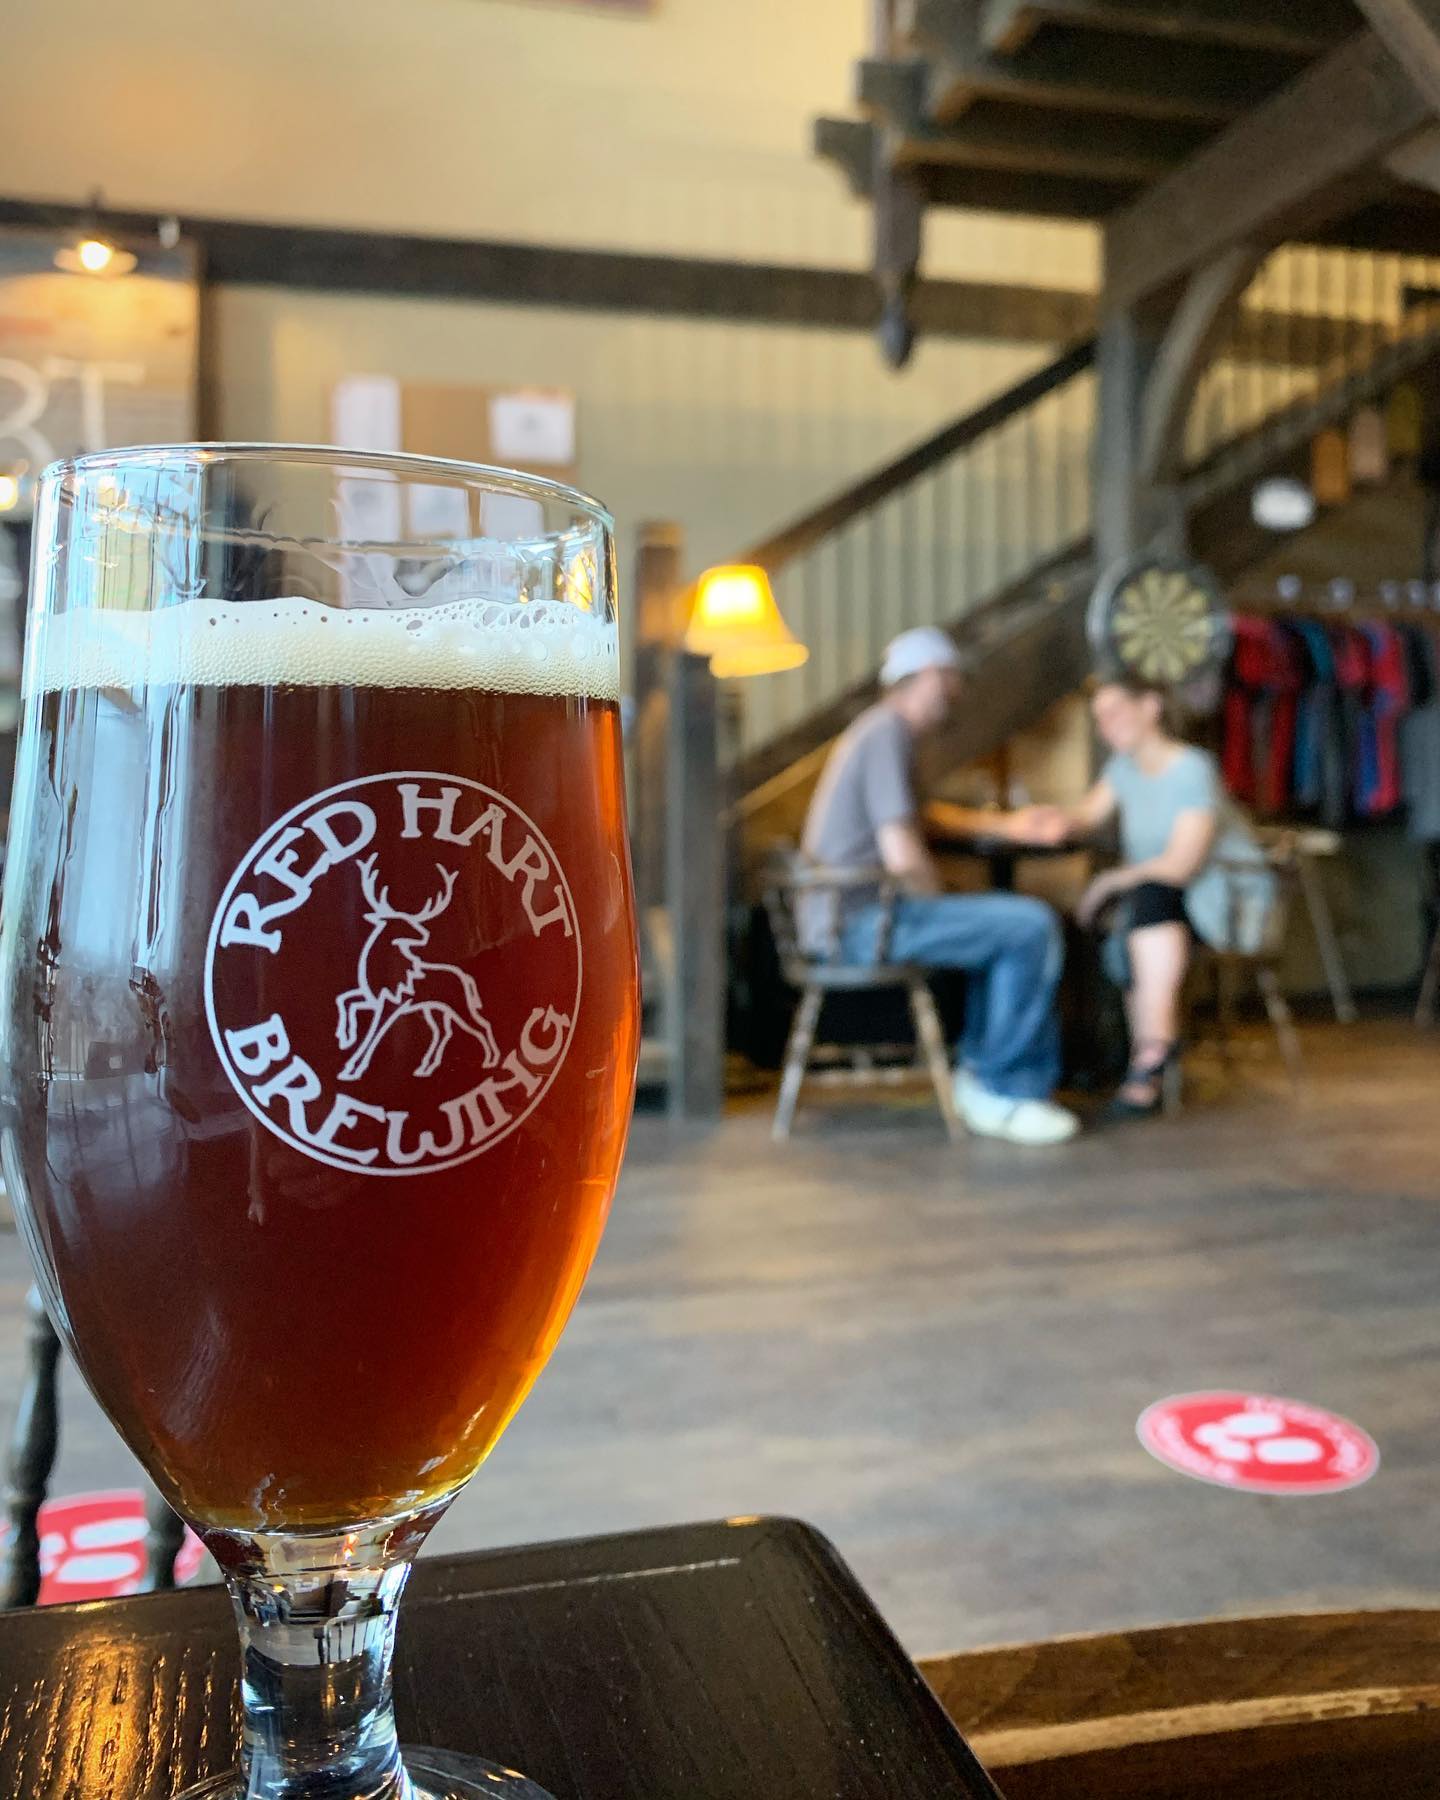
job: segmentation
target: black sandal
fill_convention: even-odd
[[[1138,1054],[1131,1064],[1120,1089],[1109,1102],[1103,1115],[1106,1122],[1118,1123],[1153,1117],[1164,1111],[1167,1097],[1167,1077],[1180,1066],[1181,1045],[1177,1042],[1157,1042],[1139,1046],[1139,1051],[1158,1051],[1159,1055],[1142,1062]],[[1153,1089],[1148,1098],[1142,1101],[1128,1098],[1124,1091],[1126,1087],[1143,1085]]]

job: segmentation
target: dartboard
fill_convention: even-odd
[[[1087,627],[1091,645],[1101,662],[1146,680],[1167,685],[1184,683],[1220,661],[1228,651],[1230,634],[1228,613],[1214,576],[1201,565],[1147,554],[1115,566],[1099,583],[1091,600]]]

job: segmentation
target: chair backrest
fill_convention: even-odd
[[[1283,952],[1288,932],[1291,909],[1299,878],[1296,846],[1291,834],[1267,832],[1258,845],[1260,854],[1252,859],[1217,859],[1217,865],[1225,876],[1227,891],[1227,954],[1260,961],[1271,961]]]
[[[793,985],[803,985],[808,964],[813,960],[802,947],[797,909],[798,893],[796,879],[809,865],[809,859],[793,844],[780,844],[773,849],[766,861],[763,891],[763,901],[785,978]],[[833,942],[824,948],[833,953]]]
[[[888,960],[897,886],[881,867],[837,868],[820,865],[792,845],[781,845],[772,852],[767,864],[763,898],[784,972],[791,985],[803,986],[818,967],[826,967],[835,981],[840,960],[843,897],[848,893],[879,905],[873,951],[876,985],[885,985],[888,978],[878,971]],[[853,967],[854,986],[865,985],[862,971],[873,966],[868,960]]]

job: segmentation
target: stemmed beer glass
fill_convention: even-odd
[[[552,1351],[592,1259],[616,1180],[630,1113],[638,1032],[635,938],[622,787],[612,521],[593,501],[551,482],[454,463],[317,449],[197,444],[89,455],[46,472],[37,513],[23,721],[0,926],[5,1172],[51,1314],[94,1392],[171,1505],[195,1527],[225,1574],[243,1637],[244,1773],[198,1791],[253,1800],[447,1800],[539,1794],[524,1778],[396,1743],[389,1682],[396,1609],[412,1557],[448,1503],[493,1446]]]

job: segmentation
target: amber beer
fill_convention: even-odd
[[[250,1530],[340,1527],[418,1507],[455,1489],[488,1453],[550,1354],[588,1268],[610,1202],[629,1114],[639,1029],[617,715],[608,647],[485,626],[428,633],[425,618],[355,617],[294,603],[260,628],[241,606],[175,609],[117,643],[85,641],[83,620],[41,660],[18,833],[24,874],[8,889],[6,927],[39,954],[12,958],[4,1021],[13,1101],[7,1148],[88,1381],[179,1509],[204,1523]]]

